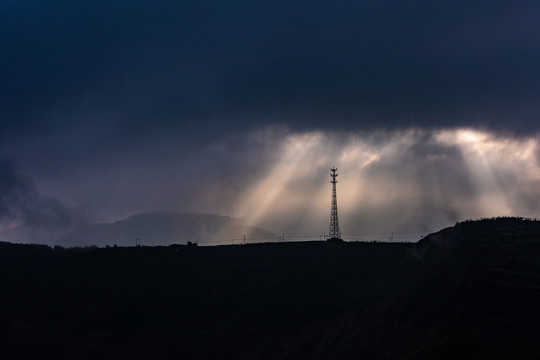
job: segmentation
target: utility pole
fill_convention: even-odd
[[[338,216],[337,201],[336,187],[338,174],[336,173],[337,169],[335,166],[330,169],[331,173],[332,194],[331,211],[330,223],[329,232],[329,240],[335,241],[337,240],[342,241],[339,226]]]

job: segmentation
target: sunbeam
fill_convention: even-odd
[[[538,146],[538,138],[515,139],[470,129],[451,129],[434,131],[409,130],[392,132],[343,134],[328,132],[291,133],[284,137],[277,146],[278,156],[267,172],[244,191],[234,213],[256,224],[263,224],[278,232],[294,229],[299,232],[322,233],[328,230],[330,199],[329,169],[334,164],[340,173],[337,192],[342,231],[346,233],[365,234],[369,233],[386,234],[395,231],[424,233],[469,218],[508,215],[538,216],[538,208],[523,199],[538,197],[540,172],[535,156]]]

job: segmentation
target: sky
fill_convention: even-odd
[[[341,232],[349,238],[395,234],[426,234],[464,219],[507,215],[540,217],[540,3],[536,1],[400,1],[394,0],[360,1],[235,1],[139,1],[5,0],[0,3],[0,231],[33,222],[107,222],[150,211],[180,211],[221,214],[242,218],[276,233],[319,235],[328,232],[331,194],[330,167],[335,165],[340,171],[337,193]]]

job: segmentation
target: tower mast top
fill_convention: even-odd
[[[333,172],[329,175],[332,177],[331,183],[333,184],[337,183],[337,179],[335,178],[337,178],[339,174],[335,172],[338,170],[334,165],[330,170]]]

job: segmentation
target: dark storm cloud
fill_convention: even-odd
[[[33,184],[30,180],[23,177],[16,169],[15,162],[11,159],[0,158],[0,228],[18,225],[25,223],[36,224],[44,224],[65,225],[75,220],[74,212],[69,210],[56,200],[43,198],[37,192]]]
[[[337,127],[342,128],[475,125],[514,130],[539,130],[533,121],[540,113],[537,99],[539,94],[540,28],[538,21],[540,6],[537,2],[424,1],[302,2],[276,1],[271,2],[165,1],[142,3],[133,1],[55,2],[5,1],[0,6],[1,61],[2,76],[0,112],[6,126],[2,136],[54,131],[59,123],[79,122],[77,107],[89,106],[110,112],[125,137],[136,136],[141,132],[194,132],[198,134],[278,123],[300,129]],[[58,107],[75,109],[73,115],[44,121],[41,116]]]

